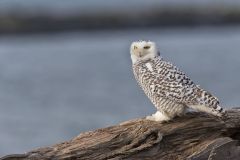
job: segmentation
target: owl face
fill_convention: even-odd
[[[134,63],[141,60],[145,60],[147,59],[154,58],[157,54],[158,56],[158,51],[155,43],[150,41],[136,41],[138,42],[134,42],[131,44],[130,51],[132,62]]]

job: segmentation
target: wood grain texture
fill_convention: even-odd
[[[48,147],[36,149],[25,154],[9,155],[1,158],[1,160],[109,160],[107,159],[118,160],[122,159],[131,160],[181,160],[187,159],[192,160],[226,160],[237,160],[240,156],[240,149],[239,145],[240,135],[240,109],[232,109],[227,111],[226,117],[222,120],[216,118],[202,113],[189,113],[185,116],[176,118],[172,121],[161,124],[161,123],[141,119],[131,120],[111,127],[83,133],[71,140]]]

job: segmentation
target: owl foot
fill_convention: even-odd
[[[171,118],[164,114],[159,111],[155,112],[157,113],[150,115],[152,116],[147,116],[146,119],[148,120],[160,122],[169,121]]]

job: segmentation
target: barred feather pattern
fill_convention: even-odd
[[[139,61],[133,64],[133,69],[134,75],[138,83],[148,97],[157,109],[159,111],[167,115],[172,118],[174,116],[183,114],[186,107],[192,108],[212,114],[218,116],[222,116],[224,110],[219,106],[219,102],[217,98],[210,93],[200,88],[200,86],[194,84],[194,82],[179,69],[175,66],[169,62],[165,61],[159,56],[155,56],[154,58],[142,61]]]

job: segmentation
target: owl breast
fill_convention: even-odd
[[[173,117],[177,115],[181,115],[186,107],[183,104],[177,103],[174,101],[167,98],[165,97],[172,96],[177,96],[173,94],[177,94],[179,95],[181,91],[170,91],[171,87],[167,88],[165,84],[167,79],[168,84],[169,83],[174,79],[173,75],[169,77],[169,72],[167,72],[164,68],[161,68],[161,63],[159,62],[155,62],[151,60],[147,60],[149,61],[145,61],[137,63],[133,65],[133,70],[136,80],[147,96],[157,109],[159,111],[166,114],[170,117]],[[165,92],[168,90],[169,89],[169,92]]]

